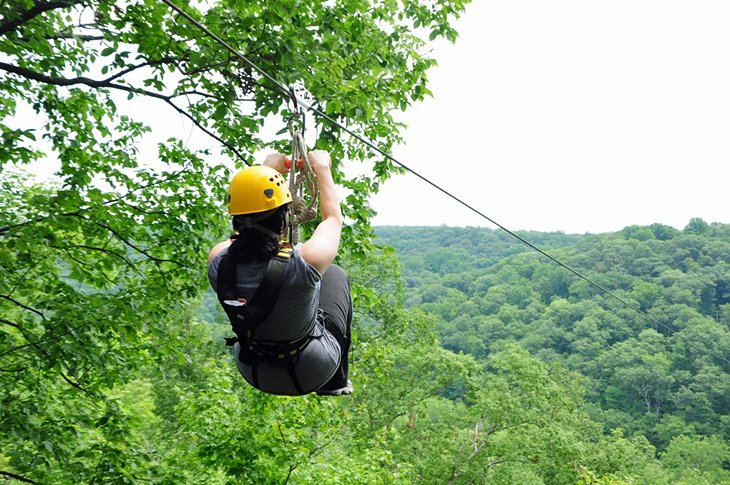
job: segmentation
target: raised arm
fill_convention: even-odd
[[[219,243],[210,250],[208,257],[208,265],[214,259],[217,254],[218,254],[224,249],[230,246],[231,245],[231,241],[230,239]]]
[[[320,150],[309,151],[308,157],[312,168],[316,175],[319,189],[319,203],[322,219],[311,237],[302,247],[302,257],[306,262],[314,267],[323,275],[327,270],[337,255],[343,222],[343,218],[331,171],[331,158],[327,152]]]

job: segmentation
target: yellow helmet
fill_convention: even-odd
[[[257,165],[245,168],[234,176],[228,191],[228,211],[230,215],[238,215],[251,214],[268,211],[274,209],[292,201],[288,183],[275,169],[265,166]]]

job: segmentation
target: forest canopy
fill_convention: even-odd
[[[224,215],[223,202],[231,168],[254,163],[257,152],[290,149],[286,137],[267,138],[261,133],[267,120],[284,126],[293,109],[285,96],[247,65],[160,1],[19,0],[0,2],[0,392],[2,396],[0,475],[31,483],[178,481],[177,472],[160,463],[163,452],[143,449],[139,426],[151,421],[150,409],[173,411],[176,403],[144,401],[159,394],[178,365],[189,363],[203,373],[207,355],[187,352],[188,341],[199,343],[189,308],[205,287],[205,261],[208,248],[229,234],[230,223]],[[322,112],[370,138],[385,150],[401,140],[394,114],[429,95],[426,72],[434,63],[424,38],[456,39],[450,22],[464,10],[464,0],[440,0],[427,3],[350,1],[304,2],[289,0],[257,2],[237,1],[174,3],[284,85],[300,80],[314,95]],[[328,123],[309,127],[316,136],[315,146],[333,153],[335,180],[349,193],[342,207],[349,222],[343,236],[343,251],[364,262],[372,248],[368,198],[395,168]],[[143,155],[140,148],[153,135],[144,120],[131,115],[134,105],[149,115],[179,117],[210,140],[205,150],[187,146],[188,131],[158,141],[156,153]],[[345,177],[344,161],[365,167],[365,175]],[[213,483],[218,470],[196,477],[202,483]],[[233,462],[220,476],[238,476]],[[217,359],[227,355],[215,346]]]
[[[221,204],[232,166],[251,164],[260,150],[287,149],[287,139],[263,139],[263,123],[272,119],[283,126],[293,110],[273,86],[159,1],[22,0],[0,2],[0,455],[0,476],[12,483],[473,483],[712,484],[728,482],[728,372],[730,301],[728,226],[692,220],[682,232],[659,224],[595,236],[531,233],[527,236],[664,323],[658,327],[533,254],[501,232],[471,228],[380,228],[375,240],[368,198],[397,168],[327,123],[316,126],[316,146],[333,154],[336,181],[348,191],[342,207],[348,220],[338,261],[351,276],[356,309],[351,367],[356,394],[343,399],[276,397],[257,392],[242,381],[223,342],[231,329],[205,282],[206,250],[230,232]],[[387,151],[402,140],[395,113],[428,96],[427,71],[434,63],[425,39],[456,38],[451,22],[462,12],[466,1],[227,1],[178,5],[285,84],[302,79],[326,114],[360,132]],[[182,135],[160,141],[153,157],[139,151],[151,129],[125,109],[135,103],[182,117],[211,139],[209,149],[193,150]],[[345,176],[344,162],[365,167],[365,175]]]
[[[632,306],[623,304],[501,232],[475,228],[386,227],[377,229],[382,240],[394,247],[403,266],[404,305],[436,317],[435,331],[444,348],[485,361],[516,343],[540,360],[580,373],[586,386],[584,410],[609,433],[619,429],[629,436],[645,438],[662,454],[676,448],[676,440],[692,439],[718,444],[718,450],[726,450],[730,439],[730,236],[730,225],[710,224],[696,217],[682,231],[660,224],[627,227],[616,233],[583,236],[524,232],[523,236]],[[728,470],[728,461],[718,460],[719,469]]]

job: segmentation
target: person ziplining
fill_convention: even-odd
[[[269,154],[261,165],[247,167],[234,176],[228,191],[228,211],[231,216],[234,233],[229,240],[217,244],[208,255],[208,279],[230,320],[237,338],[228,341],[234,348],[237,368],[247,382],[261,391],[282,395],[302,395],[314,392],[320,395],[345,395],[354,392],[348,376],[348,353],[351,341],[352,303],[349,279],[344,270],[333,263],[338,251],[343,220],[331,172],[331,157],[326,151],[316,150],[307,154],[307,160],[316,178],[321,219],[310,239],[293,247],[286,241],[292,202],[289,185],[282,175],[290,171],[291,163],[284,154]]]
[[[325,214],[330,214],[325,202],[328,198],[325,194],[325,190],[332,190],[333,197],[334,182],[326,189],[330,182],[326,180],[317,182],[316,187],[311,186],[311,180],[306,181],[311,194],[313,188],[320,188],[322,199],[321,204],[322,222],[310,240],[302,245],[295,245],[292,253],[285,251],[273,257],[275,250],[268,253],[271,261],[302,260],[318,274],[317,283],[322,287],[314,292],[318,295],[310,297],[315,301],[321,292],[321,300],[319,304],[323,311],[323,317],[316,318],[316,325],[307,327],[312,330],[318,325],[325,328],[324,334],[335,340],[339,346],[340,356],[337,372],[331,380],[320,387],[302,386],[300,373],[309,377],[316,364],[302,362],[313,342],[332,342],[316,336],[309,331],[302,334],[301,346],[295,347],[297,341],[288,341],[275,340],[282,337],[271,334],[264,324],[258,336],[262,339],[266,336],[274,336],[273,344],[275,348],[273,352],[262,352],[252,349],[262,347],[263,341],[251,336],[254,329],[258,331],[258,321],[268,324],[270,320],[275,321],[277,314],[275,310],[268,319],[260,318],[267,313],[267,305],[252,303],[254,309],[248,313],[259,316],[252,318],[246,315],[247,300],[242,296],[238,306],[226,304],[220,299],[235,329],[240,317],[247,318],[249,322],[253,320],[257,322],[243,331],[243,338],[239,334],[236,346],[237,364],[244,377],[255,386],[264,390],[268,389],[269,380],[275,373],[280,379],[286,374],[280,369],[285,369],[297,394],[303,394],[316,390],[321,394],[348,394],[352,392],[352,386],[347,377],[347,352],[349,348],[352,305],[347,275],[338,267],[332,266],[329,272],[325,273],[337,253],[342,222],[341,214],[335,197],[336,212],[338,221],[336,236],[324,236],[335,232],[328,229],[330,225]],[[648,312],[588,277],[488,216],[476,208],[404,164],[399,160],[376,144],[352,130],[309,102],[307,110],[361,142],[366,147],[419,179],[441,193],[505,232],[514,238],[587,283],[609,297],[643,315],[655,325],[676,334],[676,329],[654,317]],[[265,231],[269,239],[275,240],[278,248],[284,247],[279,243],[289,221],[284,220],[280,227],[274,222],[272,228],[265,228],[264,221],[271,225],[269,218],[258,219],[255,215],[248,219],[241,219],[237,222],[236,217],[250,214],[247,212],[231,213],[234,217],[234,229],[239,232],[232,240],[221,243],[212,250],[209,259],[209,277],[214,288],[220,285],[217,280],[218,268],[229,245],[235,261],[241,260],[241,256],[235,256],[241,251],[235,249],[238,240],[246,240],[241,234]],[[297,94],[291,86],[288,88],[209,30],[169,0],[161,0],[167,5],[241,61],[293,101],[297,103]],[[257,277],[251,277],[251,281],[261,281],[263,288],[259,287],[255,294],[269,295],[275,293],[276,285],[265,283],[273,278],[268,276],[272,272],[271,267],[281,266],[277,263],[270,264],[268,271],[264,266],[267,257],[255,256],[247,256],[246,261],[255,261],[260,269]],[[326,240],[334,243],[334,250],[328,263],[321,270],[314,258],[314,252],[307,249],[317,247]],[[279,175],[287,172],[290,167],[285,165],[286,157],[276,153],[265,160],[264,165],[279,167],[274,172]],[[319,157],[325,157],[329,164],[329,156],[323,152],[315,152],[304,160],[312,160],[312,167],[318,166],[316,172],[322,170]],[[269,392],[287,394],[294,394],[291,388],[280,383],[271,387]],[[346,298],[333,296],[336,292],[331,289],[331,285],[336,289],[346,288]],[[258,367],[263,367],[266,384],[258,384]],[[255,285],[244,285],[244,290],[252,296]],[[244,349],[243,356],[239,349],[241,342],[249,342],[248,350]],[[265,356],[276,354],[277,366],[271,365],[274,360]],[[301,218],[295,215],[293,225],[297,225]],[[249,213],[266,212],[260,206],[258,211],[254,209]],[[296,241],[297,231],[292,231],[292,240]],[[288,350],[290,357],[286,357],[281,350]],[[332,310],[334,314],[328,315],[328,305]],[[347,315],[338,319],[331,315]],[[328,167],[327,176],[331,181],[331,175]],[[278,205],[290,204],[291,199]],[[262,360],[268,363],[263,366],[259,365]],[[217,288],[217,293],[221,299],[221,291]],[[259,300],[270,300],[270,296]],[[272,371],[276,366],[278,374]],[[260,276],[265,272],[267,277]],[[248,247],[248,243],[240,245]],[[334,272],[339,276],[331,276]],[[285,387],[285,391],[277,390]],[[302,141],[301,146],[306,150]]]

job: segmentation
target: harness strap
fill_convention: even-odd
[[[262,321],[269,317],[280,294],[282,287],[283,279],[287,271],[292,252],[292,249],[282,249],[274,257],[269,260],[265,277],[253,295],[251,304],[246,306],[246,320],[253,320],[255,327]]]
[[[230,319],[234,332],[240,337],[251,339],[256,326],[270,315],[281,291],[283,278],[288,268],[288,263],[291,257],[291,249],[283,249],[270,259],[265,276],[251,298],[250,302],[238,296],[238,291],[236,287],[236,270],[237,264],[230,258],[230,254],[224,255],[219,264],[217,280],[218,299]]]
[[[239,341],[240,348],[238,358],[242,363],[251,367],[253,386],[259,388],[257,367],[260,362],[276,360],[285,361],[294,386],[299,394],[305,394],[296,376],[294,359],[309,343],[313,337],[306,335],[292,341],[267,341],[255,339],[255,330],[258,325],[269,317],[282,290],[283,282],[292,254],[290,247],[281,250],[269,260],[265,276],[249,302],[239,296],[236,287],[236,263],[232,261],[229,254],[224,255],[219,265],[217,280],[218,298],[230,321],[237,338],[226,338],[226,345],[232,346]]]

